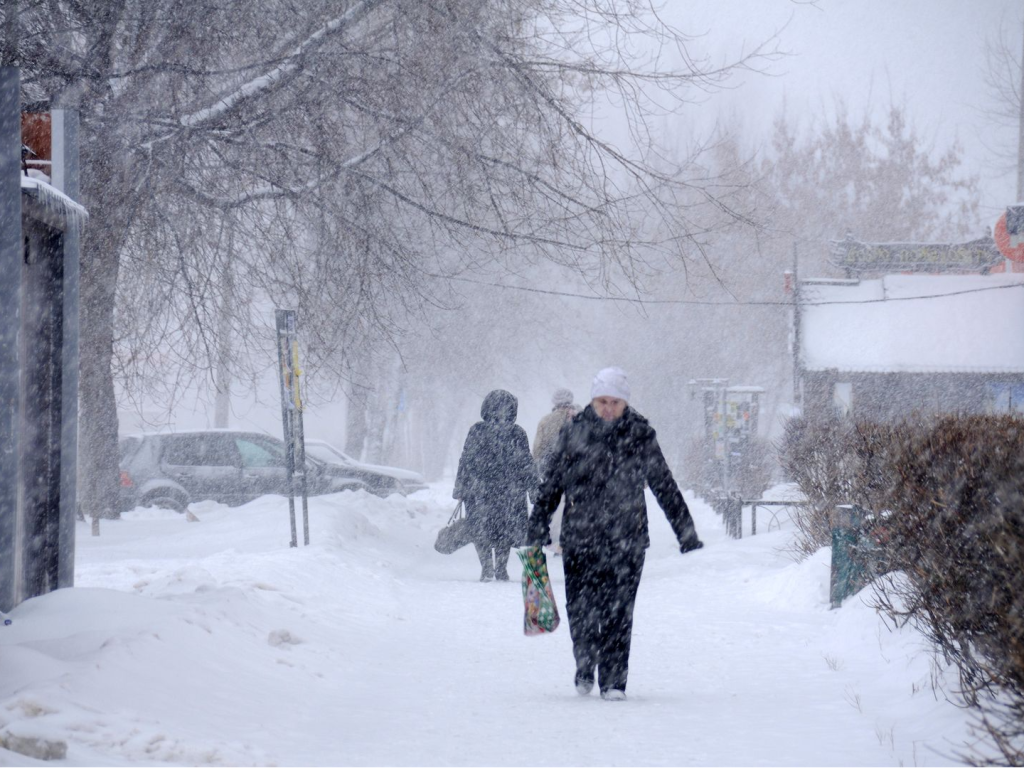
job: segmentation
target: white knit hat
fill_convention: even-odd
[[[610,367],[603,369],[597,373],[593,380],[591,390],[591,399],[604,396],[630,401],[630,389],[626,374],[620,367]]]
[[[553,393],[552,400],[553,405],[557,407],[571,405],[573,401],[573,395],[572,391],[566,388],[559,388]]]

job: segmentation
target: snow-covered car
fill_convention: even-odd
[[[205,430],[173,433],[145,433],[124,437],[119,441],[120,459],[120,509],[125,512],[138,506],[154,506],[184,512],[190,502],[208,499],[234,506],[242,504],[267,494],[285,495],[289,494],[285,443],[280,439],[260,433],[229,430]],[[307,455],[306,479],[308,496],[350,490],[370,490],[370,486],[358,476],[335,464],[325,463]]]
[[[413,471],[395,467],[369,464],[357,461],[326,441],[313,439],[305,439],[306,455],[341,468],[364,481],[372,492],[383,497],[395,493],[406,495],[427,488],[427,483],[422,475]]]

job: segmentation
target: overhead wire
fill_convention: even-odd
[[[746,300],[729,302],[694,299],[641,299],[626,297],[593,295],[489,282],[465,277],[429,274],[434,278],[469,283],[499,289],[520,291],[560,297],[599,301],[609,301],[643,305],[686,305],[734,307],[751,306],[770,306],[791,307],[795,305],[793,300]],[[800,306],[854,305],[935,299],[998,290],[1024,287],[1024,281],[1017,283],[1013,283],[916,296],[905,296],[864,299],[818,301],[801,301]]]

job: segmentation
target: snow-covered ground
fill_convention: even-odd
[[[348,492],[309,500],[311,544],[291,550],[286,500],[267,496],[238,509],[207,502],[192,506],[199,523],[167,511],[137,510],[120,521],[106,521],[98,538],[78,524],[77,587],[26,602],[12,612],[13,625],[0,628],[0,739],[14,746],[40,739],[67,744],[62,764],[85,765],[823,765],[956,765],[970,715],[933,692],[931,660],[920,637],[908,630],[890,632],[859,596],[833,612],[828,605],[829,551],[797,564],[784,551],[793,531],[759,514],[757,537],[730,540],[714,512],[687,493],[705,549],[682,557],[662,513],[650,499],[652,545],[637,600],[627,702],[576,696],[568,625],[540,638],[523,636],[520,583],[478,583],[479,568],[471,546],[447,557],[433,551],[433,538],[451,510],[450,484],[438,484],[405,499]],[[565,605],[559,558],[549,558],[557,599]],[[35,760],[0,748],[0,765],[38,764]]]

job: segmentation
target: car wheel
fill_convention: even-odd
[[[145,507],[154,507],[171,510],[182,514],[186,511],[188,504],[186,500],[177,495],[166,493],[156,493],[146,497],[140,502],[140,506]]]

